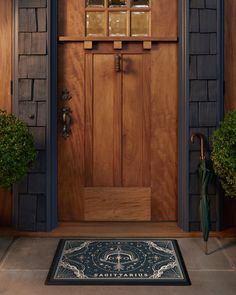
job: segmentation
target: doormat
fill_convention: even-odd
[[[191,284],[178,244],[176,240],[156,239],[64,239],[60,241],[46,281],[47,285],[76,285],[85,284],[89,285],[96,284],[114,284],[135,285],[139,284],[160,285],[189,285]]]

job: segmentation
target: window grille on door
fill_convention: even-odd
[[[86,13],[86,36],[90,37],[95,36],[108,37],[146,37],[151,36],[151,0],[87,0],[85,9]]]

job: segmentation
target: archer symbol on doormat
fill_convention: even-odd
[[[142,284],[189,285],[190,281],[176,240],[171,240],[134,239],[106,240],[78,240],[61,240],[58,247],[47,281],[48,284]]]

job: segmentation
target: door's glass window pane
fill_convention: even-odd
[[[127,0],[109,0],[109,7],[118,7],[127,6]]]
[[[104,36],[105,34],[105,13],[103,12],[87,12],[86,17],[86,35],[89,36]]]
[[[104,5],[104,0],[86,0],[86,3],[87,7],[103,7]]]
[[[127,34],[127,12],[110,12],[109,15],[109,35],[112,36],[126,36]]]
[[[132,12],[131,17],[131,35],[134,36],[149,36],[149,12]]]
[[[149,5],[149,0],[132,0],[132,6],[139,7],[148,7]]]

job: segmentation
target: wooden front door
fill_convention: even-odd
[[[177,1],[169,0],[152,1],[148,0],[126,1],[75,0],[68,1],[60,0],[59,5],[59,20],[58,71],[58,150],[59,174],[58,178],[59,192],[59,220],[64,221],[161,221],[176,220],[177,186],[177,28]]]

